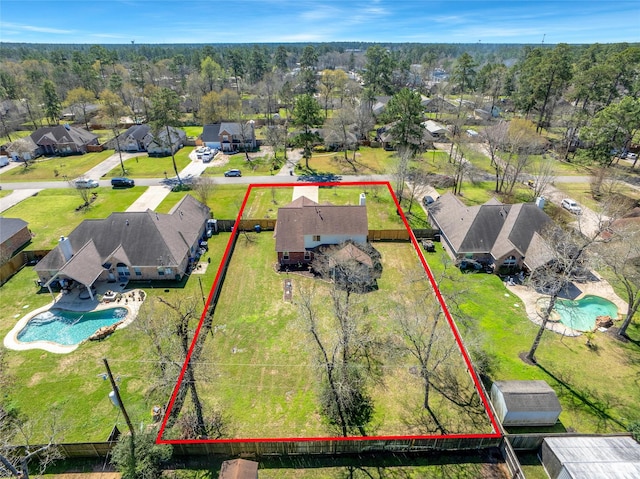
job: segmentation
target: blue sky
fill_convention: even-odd
[[[36,43],[137,43],[237,43],[359,41],[372,42],[483,43],[541,43],[587,43],[640,42],[640,1],[572,0],[539,1],[517,0],[505,1],[477,0],[473,1],[443,0],[233,0],[226,2],[215,0],[61,0],[0,0],[0,41]]]

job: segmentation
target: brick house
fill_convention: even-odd
[[[202,134],[200,138],[203,144],[209,148],[216,149],[226,152],[251,151],[257,149],[257,143],[255,135],[255,128],[253,120],[246,123],[230,122],[226,122],[204,125]]]
[[[446,193],[438,198],[428,209],[429,219],[434,228],[439,229],[444,248],[454,260],[465,259],[474,259],[486,265],[492,265],[496,271],[502,267],[517,270],[524,269],[532,271],[545,264],[551,259],[547,244],[540,233],[552,223],[551,218],[535,203],[503,204],[495,198],[482,205],[469,207],[462,203],[460,199],[451,193]]]
[[[148,152],[150,156],[168,156],[182,148],[186,140],[186,131],[170,126],[168,127],[169,135],[167,132],[167,128],[163,127],[154,133],[148,124],[141,125],[134,125],[130,127],[124,132],[119,135],[117,141],[114,139],[107,143],[107,147],[113,149],[117,150],[119,145],[120,150],[130,152]]]
[[[45,155],[59,155],[82,154],[86,153],[88,145],[99,145],[98,136],[86,130],[65,124],[57,126],[40,128],[30,135],[31,138],[38,148],[37,153]]]
[[[148,210],[144,212],[121,212],[113,213],[104,219],[85,220],[66,237],[61,238],[59,244],[36,265],[35,269],[42,284],[48,288],[57,281],[61,285],[72,280],[88,288],[96,281],[123,282],[141,280],[180,280],[199,254],[199,242],[205,235],[206,222],[210,217],[210,209],[190,196],[186,195],[167,215]]]
[[[20,248],[31,240],[31,233],[28,228],[28,223],[22,219],[16,218],[8,218],[0,217],[0,265],[8,261]]]
[[[350,240],[357,244],[366,244],[368,235],[368,226],[366,206],[362,198],[359,205],[348,205],[340,206],[329,204],[319,204],[303,195],[287,205],[279,208],[275,232],[277,258],[280,266],[297,265],[301,266],[310,264],[314,258],[314,254],[320,246],[337,245]]]

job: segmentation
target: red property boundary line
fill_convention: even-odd
[[[372,181],[368,182],[287,183],[279,184],[249,184],[219,267],[184,363],[179,375],[166,411],[156,440],[156,444],[253,443],[276,442],[348,441],[412,440],[459,439],[493,439],[502,437],[497,421],[492,412],[490,405],[471,362],[469,355],[464,346],[460,333],[438,288],[433,274],[427,263],[422,251],[403,211],[393,189],[388,181]],[[407,436],[409,435],[385,436],[322,437],[256,438],[226,439],[199,439],[168,440],[162,439],[170,413],[174,405],[178,391],[182,382],[195,345],[211,303],[214,293],[224,271],[223,267],[227,261],[247,202],[254,188],[295,187],[298,186],[314,186],[327,187],[350,186],[386,186],[395,204],[402,221],[410,236],[411,241],[429,280],[438,301],[444,313],[477,391],[480,397],[494,432],[486,434],[460,434]]]

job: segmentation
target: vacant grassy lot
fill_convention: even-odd
[[[267,156],[262,157],[258,156],[253,158],[249,161],[244,153],[240,153],[229,156],[228,162],[221,166],[208,166],[205,171],[205,175],[210,176],[221,176],[226,171],[230,169],[237,169],[241,170],[243,176],[265,176],[273,173],[272,164],[272,158]]]
[[[112,154],[113,150],[106,150],[101,152],[60,157],[40,158],[36,161],[32,163],[26,168],[20,167],[4,172],[0,172],[0,180],[4,182],[51,181],[57,180],[61,181],[72,180],[80,176],[84,175],[87,171],[96,166]]]
[[[37,196],[26,199],[3,213],[5,217],[21,218],[29,223],[29,228],[35,234],[30,249],[50,249],[56,245],[60,236],[67,235],[81,222],[85,219],[105,218],[112,212],[125,211],[147,188],[137,186],[133,188],[114,190],[110,188],[96,188],[91,191],[97,193],[97,199],[91,204],[89,208],[76,211],[77,207],[82,204],[82,200],[77,190],[71,188],[42,190]]]
[[[163,157],[157,157],[141,156],[127,160],[124,164],[125,166],[126,175],[135,178],[163,178],[166,174],[170,177],[175,176],[173,165],[173,161],[171,156]],[[189,155],[194,147],[184,147],[174,154],[178,171],[179,172],[191,162]],[[122,176],[122,171],[119,164],[106,174],[107,177],[113,177]]]

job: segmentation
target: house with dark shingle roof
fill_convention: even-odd
[[[251,151],[257,149],[257,143],[255,135],[255,129],[253,120],[245,123],[231,122],[224,122],[217,124],[208,124],[203,126],[203,132],[200,137],[203,144],[209,148],[216,149],[226,152]]]
[[[368,225],[366,205],[362,202],[358,205],[345,205],[319,204],[303,195],[289,204],[279,208],[275,230],[276,248],[278,262],[281,266],[310,264],[313,260],[314,254],[320,246],[337,245],[350,240],[357,244],[363,244],[367,242],[368,232]]]
[[[205,232],[206,220],[210,218],[210,209],[187,194],[168,214],[157,213],[151,210],[144,212],[117,212],[104,219],[85,220],[66,237],[62,237],[58,245],[37,264],[35,269],[42,284],[49,287],[56,281],[62,283],[73,280],[88,288],[96,281],[162,280],[171,279],[180,280],[199,252],[199,243]]]
[[[86,130],[65,124],[57,126],[40,128],[30,135],[31,139],[38,148],[35,154],[52,155],[59,155],[82,154],[87,153],[87,146],[92,145],[98,145],[98,136]]]
[[[431,224],[440,231],[443,245],[453,259],[474,259],[486,265],[493,265],[496,270],[501,267],[520,269],[524,268],[532,271],[545,264],[551,259],[550,251],[541,233],[552,224],[552,220],[535,203],[503,204],[495,198],[480,206],[466,206],[458,197],[451,193],[446,193],[428,208],[428,213]]]
[[[28,228],[28,223],[22,219],[16,218],[8,218],[0,217],[0,265],[3,264],[11,258],[20,248],[31,240],[31,233]]]
[[[133,125],[115,139],[109,141],[106,146],[117,151],[119,146],[121,151],[134,152],[148,152],[150,156],[167,156],[177,151],[184,146],[186,139],[186,131],[170,126],[168,127],[169,133],[167,133],[167,127],[163,127],[154,133],[148,124],[142,124],[140,125]]]

